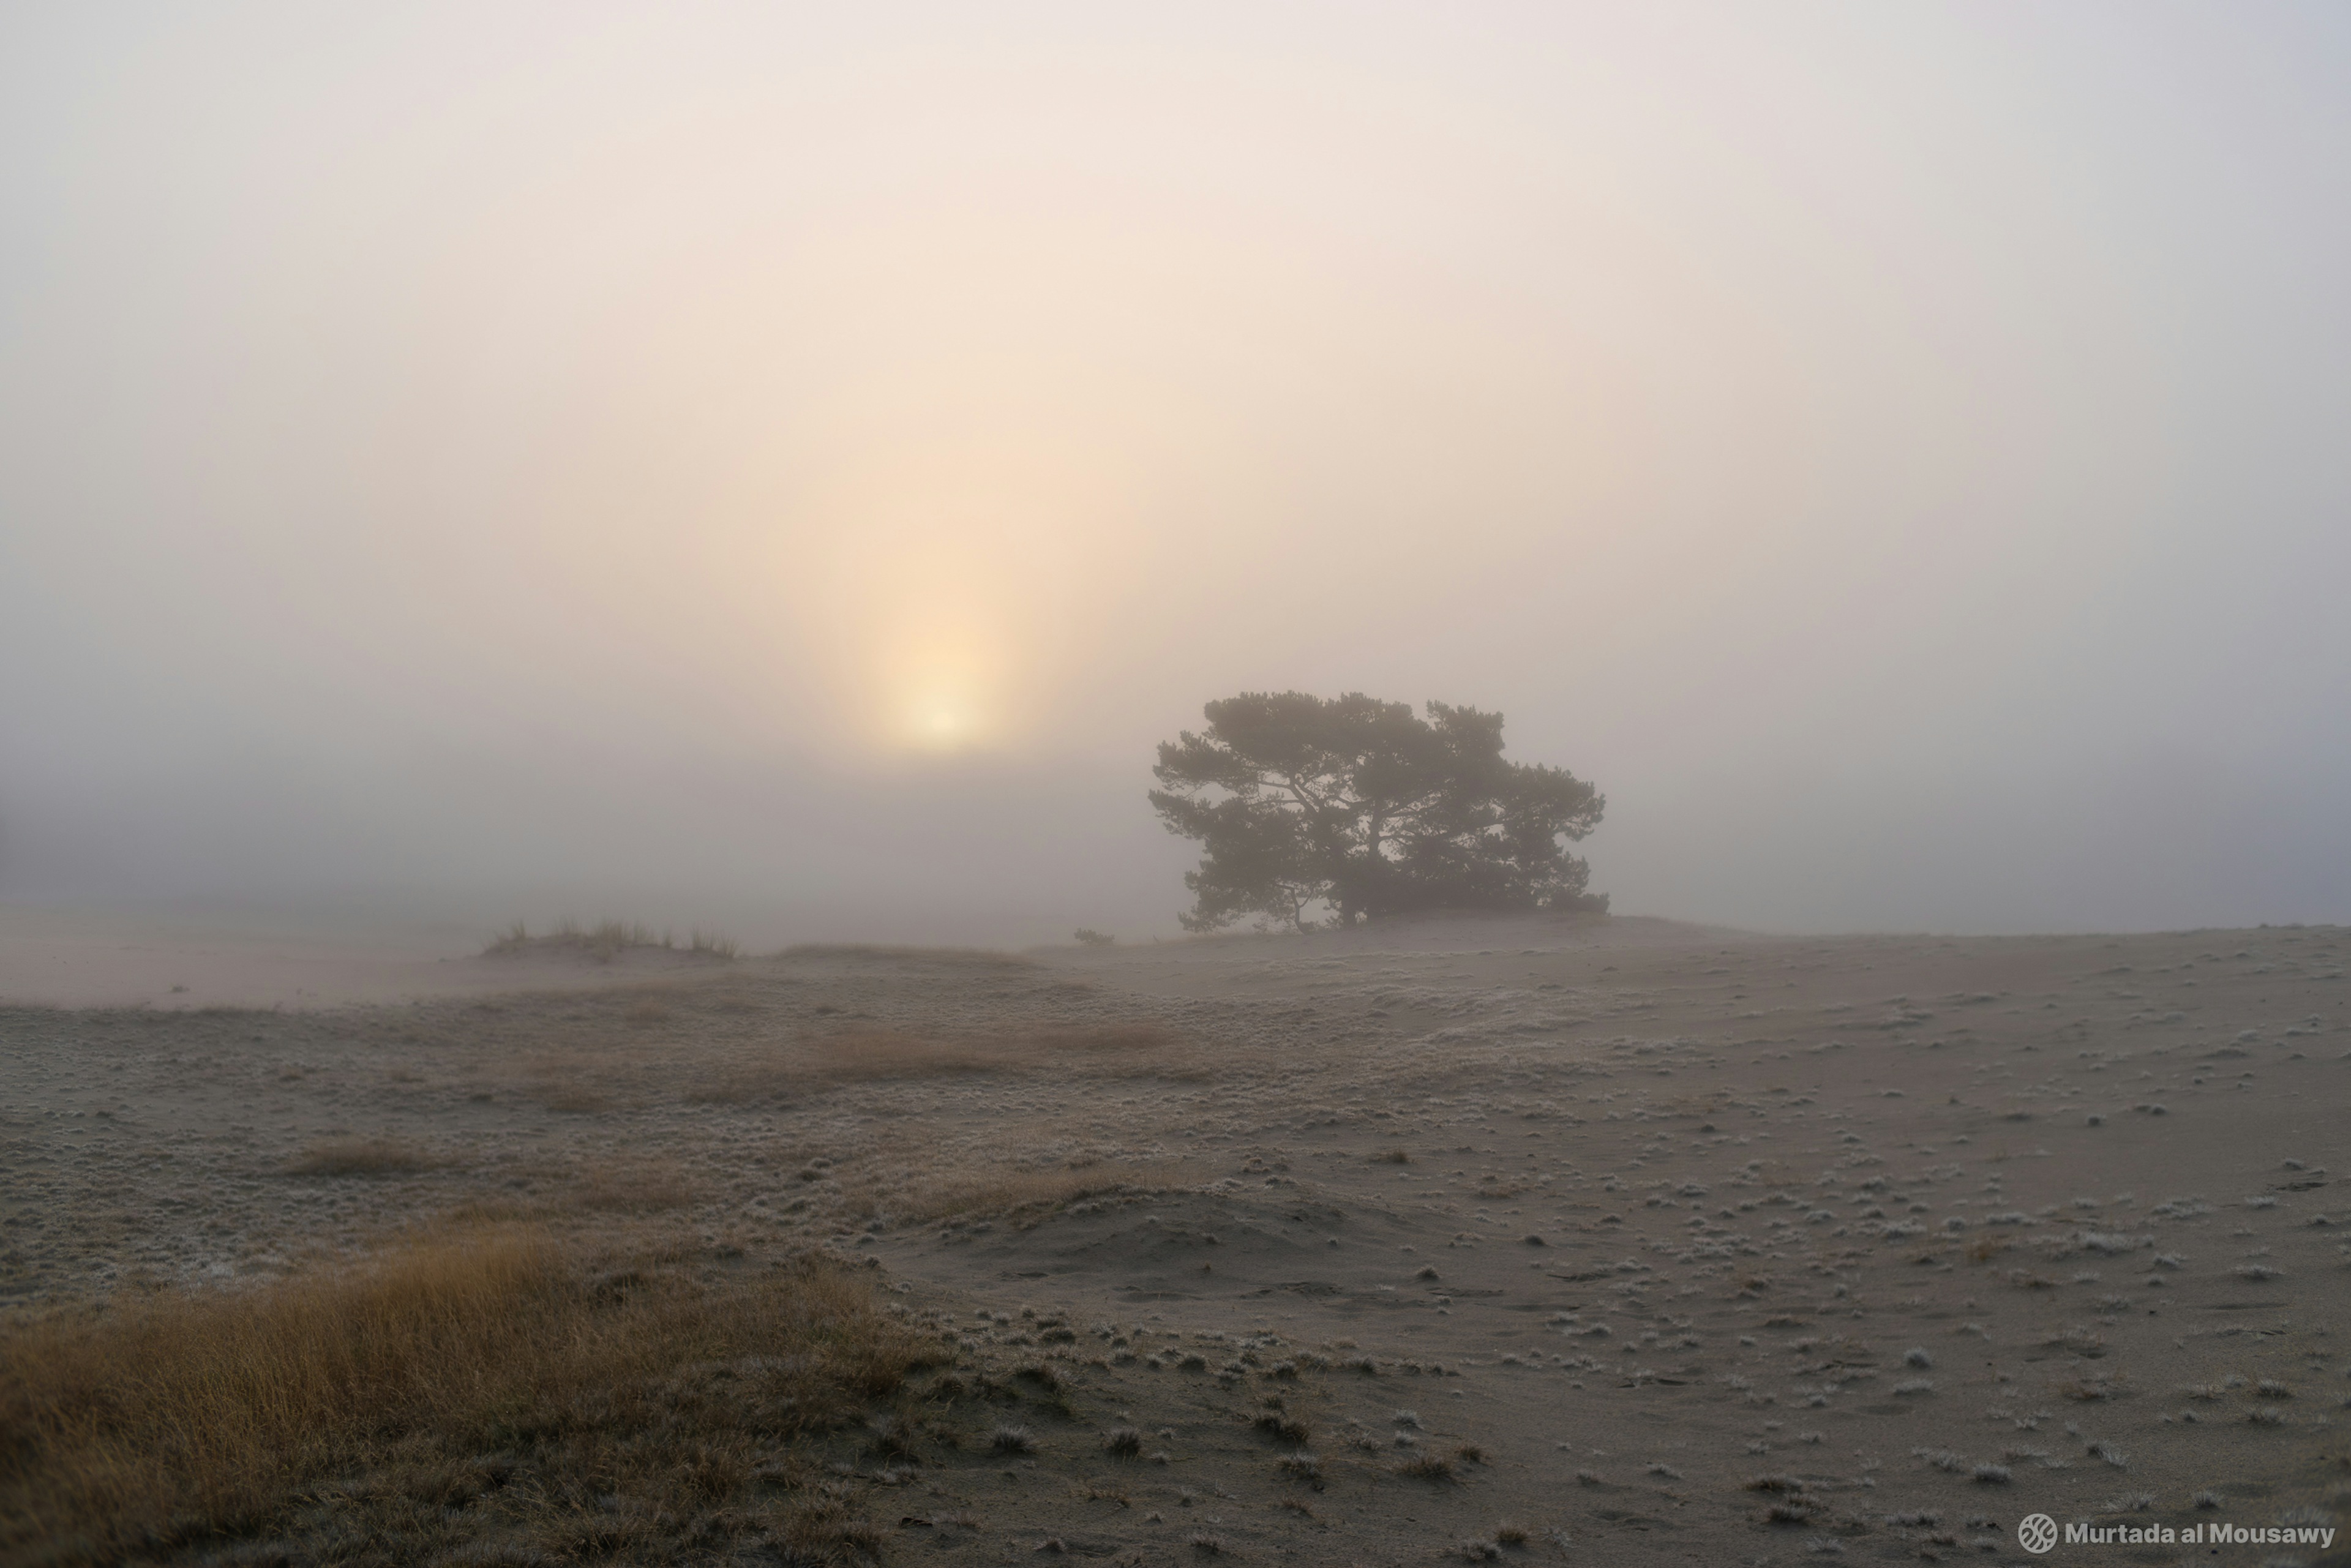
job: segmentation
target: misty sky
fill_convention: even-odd
[[[704,920],[746,936],[1033,940],[1077,925],[1172,934],[1188,856],[1144,804],[1152,747],[1231,691],[1295,688],[1502,709],[1513,757],[1569,766],[1611,800],[1586,852],[1618,909],[1792,929],[2021,930],[2351,919],[2351,11],[2338,5],[12,5],[0,14],[0,902]]]

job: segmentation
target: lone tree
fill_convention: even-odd
[[[1311,929],[1310,910],[1324,905],[1338,925],[1403,912],[1450,907],[1500,910],[1605,909],[1606,896],[1584,894],[1590,868],[1561,841],[1583,840],[1601,820],[1605,799],[1563,768],[1504,761],[1501,715],[1429,702],[1425,719],[1409,706],[1350,694],[1332,700],[1293,693],[1244,694],[1206,705],[1207,729],[1159,746],[1151,800],[1173,833],[1204,841],[1201,867],[1185,876],[1196,905],[1180,918],[1187,930],[1213,931],[1251,915]]]

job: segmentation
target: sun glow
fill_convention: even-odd
[[[904,742],[917,748],[935,752],[951,752],[967,749],[983,743],[987,737],[988,726],[986,712],[971,697],[943,682],[927,690],[918,689],[905,705],[897,727]]]
[[[961,623],[935,624],[892,639],[879,672],[877,707],[883,739],[892,748],[935,754],[964,752],[1002,743],[1008,737],[1007,660],[1002,640],[967,616]]]
[[[814,653],[832,674],[841,715],[858,745],[887,756],[935,757],[1019,748],[1065,688],[1073,650],[1097,631],[1130,567],[1122,543],[1129,516],[1113,441],[1096,440],[1078,410],[1055,419],[954,382],[940,392],[935,429],[904,432],[876,416],[870,429],[851,422],[801,491],[815,549],[778,562]]]

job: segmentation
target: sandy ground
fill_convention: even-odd
[[[1029,1561],[1038,1551],[1128,1561],[1420,1562],[1494,1554],[1592,1562],[2025,1561],[2013,1529],[2030,1512],[2103,1527],[2334,1529],[2351,1504],[2351,1015],[2339,928],[2029,939],[1770,938],[1639,919],[1423,922],[1364,932],[1001,956],[825,949],[656,975],[510,969],[500,993],[308,1011],[0,1009],[0,1310],[22,1312],[136,1286],[266,1278],[450,1214],[664,1227],[731,1260],[818,1245],[869,1259],[904,1307],[947,1328],[1034,1448],[969,1443],[887,1463],[844,1447],[839,1467],[906,1561]],[[2351,1563],[2334,1545],[2061,1545],[2046,1561]],[[1119,1426],[1141,1437],[1132,1456],[1102,1446]]]
[[[308,1009],[500,994],[521,988],[594,988],[699,967],[694,954],[641,947],[611,963],[588,962],[576,954],[548,950],[492,960],[479,956],[480,936],[439,925],[358,925],[346,919],[307,927],[211,915],[183,916],[0,905],[0,1003],[68,1008]]]

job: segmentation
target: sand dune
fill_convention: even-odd
[[[1039,1551],[1135,1561],[1409,1562],[1463,1552],[1591,1561],[2024,1560],[2012,1531],[2024,1514],[2128,1526],[2333,1529],[2350,1502],[2351,1018],[2340,929],[2045,938],[1770,938],[1655,921],[1430,921],[1354,932],[994,956],[831,947],[572,990],[292,1012],[6,1009],[0,1290],[17,1317],[131,1289],[263,1280],[359,1256],[419,1222],[526,1224],[559,1238],[659,1230],[685,1269],[743,1270],[813,1249],[858,1260],[909,1322],[943,1336],[954,1356],[909,1394],[935,1424],[884,1461],[853,1431],[827,1439],[833,1485],[891,1561],[998,1561]],[[484,1510],[481,1542],[528,1532],[528,1521]],[[2346,1561],[2342,1544],[2282,1549],[2295,1562]],[[296,1554],[318,1546],[291,1518],[275,1526]],[[2179,1545],[2125,1560],[2216,1559]]]
[[[330,925],[309,930],[283,923],[0,907],[0,1003],[65,1008],[308,1009],[498,994],[526,989],[580,989],[630,983],[708,967],[704,955],[643,945],[609,957],[539,942],[520,952],[492,955],[464,949],[462,938],[445,927]]]

